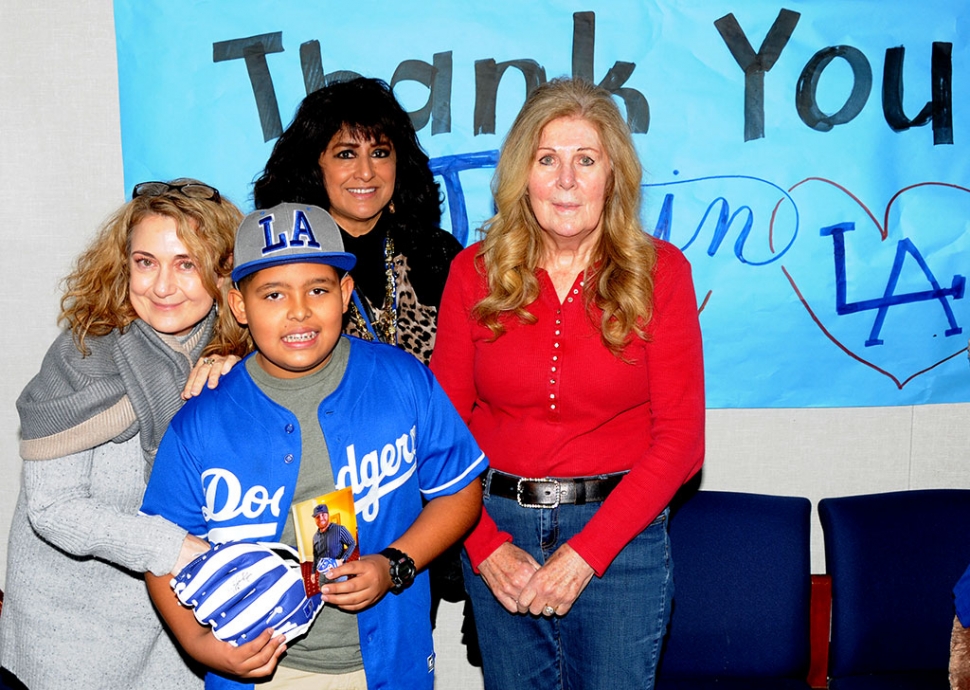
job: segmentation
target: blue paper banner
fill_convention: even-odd
[[[709,407],[781,407],[904,405],[970,401],[970,373],[966,353],[970,322],[966,277],[970,272],[970,50],[970,4],[950,0],[808,1],[554,0],[542,3],[383,2],[357,6],[334,2],[239,0],[230,4],[187,0],[115,0],[125,181],[129,188],[138,181],[191,175],[216,186],[247,211],[252,208],[251,185],[305,94],[350,73],[385,79],[411,115],[446,196],[443,225],[468,245],[492,209],[488,187],[501,141],[530,88],[559,75],[585,76],[611,90],[631,126],[645,168],[643,218],[646,228],[682,248],[692,263],[705,344]]]

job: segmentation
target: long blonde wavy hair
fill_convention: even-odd
[[[212,338],[202,354],[245,355],[252,348],[248,332],[234,320],[225,298],[230,288],[235,231],[242,219],[241,211],[226,198],[216,201],[188,197],[173,189],[156,196],[138,196],[121,207],[104,223],[94,240],[76,261],[73,271],[64,279],[65,291],[60,303],[59,322],[70,329],[79,350],[86,354],[85,341],[87,336],[103,336],[115,329],[123,331],[138,317],[129,299],[130,265],[130,241],[132,229],[151,214],[165,216],[175,220],[178,236],[196,263],[202,283],[217,305],[218,314]],[[204,184],[186,177],[171,181],[171,185]],[[219,277],[224,278],[222,288],[217,287]]]
[[[526,101],[506,137],[493,180],[493,194],[497,213],[483,225],[484,238],[478,255],[483,258],[490,293],[474,307],[473,315],[498,338],[504,331],[502,318],[512,315],[529,324],[536,320],[526,307],[538,298],[539,286],[535,273],[543,254],[543,229],[538,225],[528,197],[528,184],[543,128],[553,120],[566,117],[581,117],[596,127],[611,165],[611,178],[607,186],[601,236],[591,259],[596,280],[587,280],[583,292],[587,307],[592,303],[602,310],[600,329],[603,342],[616,356],[635,337],[646,339],[646,328],[652,314],[653,279],[656,251],[651,238],[642,231],[640,209],[642,169],[628,127],[609,92],[580,79],[557,78],[537,88]]]

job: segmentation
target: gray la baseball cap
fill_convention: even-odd
[[[331,216],[321,208],[312,205],[291,203],[282,203],[273,207],[252,212],[244,218],[236,233],[234,254],[235,266],[231,279],[236,282],[257,271],[280,264],[312,262],[329,265],[347,272],[355,265],[356,259],[353,254],[345,252],[339,228]]]

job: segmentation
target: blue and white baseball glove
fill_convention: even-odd
[[[321,584],[326,584],[334,582],[342,582],[348,579],[346,575],[331,579],[326,576],[326,573],[340,565],[337,559],[330,557],[323,557],[318,560],[316,568],[319,575],[319,580]]]
[[[180,601],[184,606],[192,607],[195,618],[202,624],[211,626],[216,637],[235,646],[251,641],[268,628],[274,628],[274,635],[284,635],[287,642],[305,633],[313,622],[323,604],[321,594],[307,598],[297,553],[291,547],[281,544],[229,542],[217,546],[188,563],[170,583]]]

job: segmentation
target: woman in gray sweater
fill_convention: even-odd
[[[48,352],[39,371],[17,401],[21,424],[22,485],[9,537],[5,604],[0,622],[0,684],[42,690],[57,688],[202,688],[201,678],[183,661],[151,605],[141,573],[173,574],[209,545],[169,522],[138,513],[159,440],[184,398],[213,385],[249,348],[248,336],[233,320],[224,300],[231,274],[234,234],[242,214],[215,189],[192,179],[136,185],[132,199],[110,218],[67,279],[60,318],[67,327]]]

